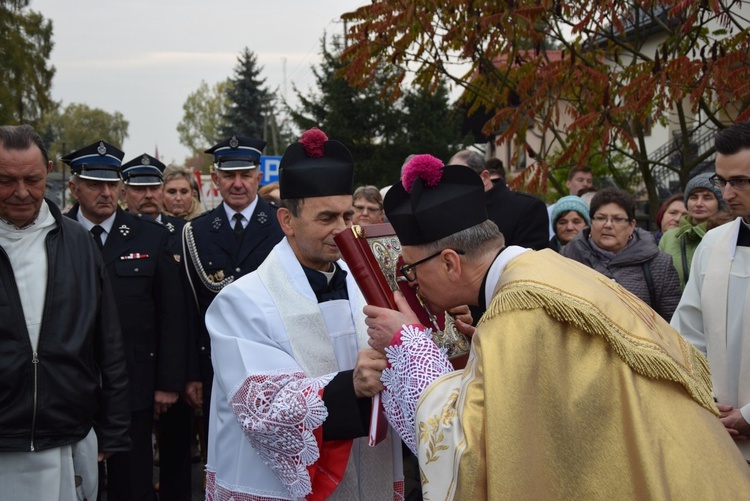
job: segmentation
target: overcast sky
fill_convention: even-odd
[[[286,96],[293,98],[292,83],[302,89],[312,88],[315,80],[309,68],[319,61],[320,38],[325,34],[344,33],[340,15],[364,4],[367,0],[278,0],[274,1],[202,0],[31,0],[31,7],[53,21],[54,49],[50,60],[57,70],[53,80],[52,97],[64,106],[71,103],[82,103],[111,112],[120,111],[129,122],[129,135],[123,146],[126,161],[145,152],[153,155],[156,145],[162,161],[181,163],[190,152],[179,143],[176,127],[182,116],[182,105],[187,97],[204,80],[210,85],[231,76],[240,51],[246,46],[256,53],[270,88],[284,90],[284,59],[286,59]]]

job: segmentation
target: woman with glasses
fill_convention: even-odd
[[[614,188],[607,188],[598,192],[592,200],[590,208],[591,226],[583,230],[562,250],[562,254],[592,268],[618,283],[650,306],[665,319],[669,321],[680,299],[681,293],[678,276],[670,255],[662,252],[657,248],[653,235],[647,231],[636,227],[634,198],[628,192]]]
[[[352,223],[361,225],[366,224],[378,224],[383,222],[384,213],[383,208],[383,199],[377,187],[370,185],[362,186],[356,189],[353,195],[353,207],[354,213]]]
[[[673,260],[673,264],[679,276],[681,289],[684,289],[688,279],[690,267],[694,253],[707,231],[707,224],[710,218],[717,214],[724,206],[721,189],[713,185],[710,180],[713,173],[703,173],[692,178],[688,183],[685,191],[684,202],[687,209],[687,214],[680,218],[678,227],[666,231],[659,242],[659,249],[671,255]]]

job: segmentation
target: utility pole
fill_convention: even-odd
[[[288,99],[287,92],[287,58],[282,56],[283,81],[283,98],[284,102],[287,102],[287,97]]]
[[[61,210],[64,210],[66,203],[66,193],[67,185],[65,177],[65,164],[61,161],[62,156],[57,159],[58,163],[59,161],[60,166],[62,181],[61,198],[61,202],[60,206]],[[61,150],[64,154],[66,150],[65,147],[65,142],[62,142],[62,148]]]

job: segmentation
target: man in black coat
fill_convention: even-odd
[[[484,185],[486,206],[488,218],[496,224],[504,237],[505,247],[515,245],[536,250],[547,248],[549,243],[548,233],[549,219],[546,206],[542,200],[532,195],[509,190],[503,178],[495,180],[494,185],[490,174],[486,167],[484,157],[479,153],[469,150],[461,150],[451,158],[448,165],[465,165],[479,174]],[[484,312],[483,308],[471,306],[470,309],[476,325]]]
[[[184,399],[178,399],[169,409],[158,416],[157,439],[159,455],[159,501],[184,500],[190,498],[192,485],[191,464],[191,455],[193,411]],[[122,165],[122,196],[130,213],[146,215],[154,219],[165,227],[169,233],[167,247],[176,267],[181,268],[183,256],[182,233],[186,220],[163,214],[163,173],[166,167],[164,163],[150,155],[143,153]],[[194,337],[190,333],[190,329],[194,328],[194,322],[184,322],[185,328],[181,336],[179,351],[185,354],[185,369],[187,365],[187,352],[188,344]],[[183,304],[187,311],[192,297],[186,277],[180,272],[181,283],[179,287],[174,287],[174,294],[182,292]]]
[[[261,153],[266,145],[264,141],[242,136],[233,136],[205,151],[214,155],[213,183],[218,188],[223,200],[219,206],[203,214],[186,224],[182,235],[187,253],[185,257],[185,270],[194,295],[198,328],[196,338],[190,347],[186,395],[193,406],[203,408],[204,428],[207,432],[210,397],[213,374],[209,336],[204,323],[205,313],[212,301],[224,286],[253,271],[262,263],[273,248],[284,236],[276,217],[276,208],[257,194],[261,174],[259,169]]]
[[[132,214],[119,209],[117,202],[121,173],[122,151],[104,142],[100,141],[68,155],[63,160],[71,169],[70,192],[78,202],[66,216],[76,220],[92,233],[101,250],[103,259],[114,289],[124,341],[130,386],[131,416],[130,436],[133,445],[130,453],[117,453],[108,460],[108,500],[157,499],[152,483],[153,461],[151,438],[154,412],[163,413],[176,402],[184,383],[185,365],[185,343],[180,341],[184,332],[185,308],[180,286],[179,270],[167,248],[168,230],[150,217]]]
[[[125,355],[113,293],[99,252],[89,234],[75,222],[63,217],[55,204],[44,198],[48,173],[52,166],[40,136],[28,125],[0,127],[0,308],[0,409],[0,480],[3,500],[75,499],[77,495],[95,495],[97,490],[97,460],[130,448],[128,433],[130,415]]]
[[[509,190],[504,179],[498,179],[493,186],[489,171],[485,168],[485,160],[481,154],[468,150],[462,150],[452,157],[449,164],[454,165],[464,165],[471,168],[480,175],[485,187],[486,206],[489,218],[497,225],[504,237],[506,246],[516,245],[537,250],[547,248],[549,241],[548,233],[549,219],[546,206],[542,200],[532,195]]]

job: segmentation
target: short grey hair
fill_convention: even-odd
[[[450,163],[454,165],[463,165],[470,168],[480,175],[483,171],[487,170],[485,158],[480,154],[471,150],[461,150],[451,158]]]
[[[299,216],[300,210],[303,204],[304,198],[288,198],[286,199],[281,199],[279,203],[279,207],[287,209],[291,213],[293,217],[298,218]]]
[[[439,252],[444,249],[458,249],[464,251],[465,258],[470,261],[481,257],[490,252],[497,252],[501,247],[505,245],[504,237],[494,222],[488,219],[481,223],[430,243],[421,245],[426,254],[433,254]]]
[[[359,199],[364,199],[370,202],[377,204],[380,209],[384,208],[383,207],[383,198],[379,190],[376,186],[371,185],[359,186],[354,192],[353,197],[353,202],[355,202]]]

